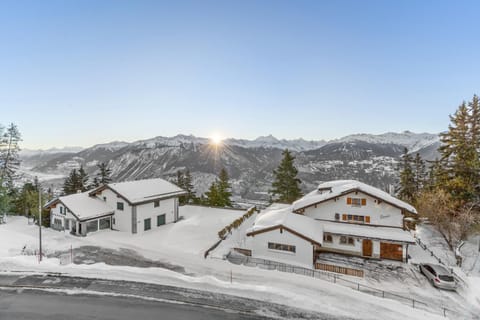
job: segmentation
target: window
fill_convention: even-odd
[[[337,220],[337,222],[340,218],[340,214],[339,213],[335,213],[335,220]]]
[[[110,223],[111,221],[109,216],[108,218],[104,218],[99,220],[99,224],[100,230],[106,229],[110,229]]]
[[[106,202],[107,199],[104,195],[103,200],[104,201]]]
[[[352,198],[352,206],[361,206],[361,199],[359,198]]]
[[[112,224],[116,224],[116,222],[115,218],[112,218]]]
[[[70,220],[66,219],[65,222],[65,229],[69,230],[70,228]]]
[[[62,206],[58,207],[60,208],[60,214],[63,214],[63,207]]]
[[[161,214],[163,215],[158,215],[157,218],[157,226],[164,225],[166,223],[165,214]]]
[[[355,206],[356,207],[365,206],[366,204],[366,198],[352,198],[348,197],[347,200],[347,205]]]
[[[341,236],[340,239],[340,244],[343,244],[354,245],[354,239],[353,237]]]
[[[160,202],[161,201],[157,200],[155,201],[154,202],[154,207],[159,207],[160,206]]]
[[[55,218],[54,221],[54,228],[59,229],[62,227],[62,220],[60,219]]]
[[[98,231],[98,220],[92,220],[94,221],[87,222],[87,233],[92,232]]]
[[[324,242],[329,242],[329,243],[333,242],[332,235],[327,233],[324,233],[324,234],[323,238]]]
[[[117,202],[117,210],[119,210],[123,211],[124,209],[124,203],[122,202]]]
[[[350,222],[364,223],[366,219],[368,216],[366,217],[362,215],[350,215],[344,214],[342,218],[342,220]],[[368,221],[369,223],[369,220]]]
[[[269,242],[268,244],[268,248],[271,249],[275,250],[286,251],[294,253],[296,252],[296,247],[292,245],[290,245],[274,243]]]
[[[144,231],[150,230],[151,228],[151,218],[147,218],[149,219],[144,219]]]

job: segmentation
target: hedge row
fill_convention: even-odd
[[[231,233],[232,230],[236,229],[247,219],[253,215],[256,209],[255,207],[250,208],[246,213],[218,232],[218,235],[220,239],[225,239],[226,235],[230,233]]]

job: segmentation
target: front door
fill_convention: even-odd
[[[362,244],[363,250],[363,256],[367,256],[371,257],[372,255],[372,240],[366,239],[364,239]]]

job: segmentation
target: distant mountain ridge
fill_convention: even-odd
[[[276,138],[271,135],[260,137],[253,140],[228,138],[224,140],[220,146],[213,146],[210,139],[188,135],[179,135],[172,137],[159,137],[131,142],[116,141],[111,143],[100,144],[75,152],[31,153],[23,154],[22,158],[29,171],[55,176],[65,175],[72,169],[83,165],[90,174],[94,173],[99,162],[107,162],[112,169],[112,176],[115,181],[160,177],[173,179],[177,171],[187,168],[192,172],[196,189],[200,193],[205,192],[222,167],[226,168],[232,179],[233,194],[239,199],[267,200],[270,187],[273,177],[272,173],[280,161],[282,151],[287,148],[294,152],[300,177],[303,182],[302,187],[306,192],[315,187],[319,182],[336,179],[357,179],[381,188],[386,189],[397,180],[396,166],[405,147],[414,152],[418,152],[424,157],[430,160],[438,156],[437,149],[440,143],[438,134],[422,133],[418,134],[406,131],[401,133],[369,134],[357,134],[330,141],[309,141],[302,139],[289,140]],[[57,185],[62,182],[58,179]]]

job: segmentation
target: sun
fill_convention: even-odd
[[[224,138],[220,135],[220,134],[216,133],[210,136],[210,140],[211,144],[215,146],[219,146],[221,145]]]

